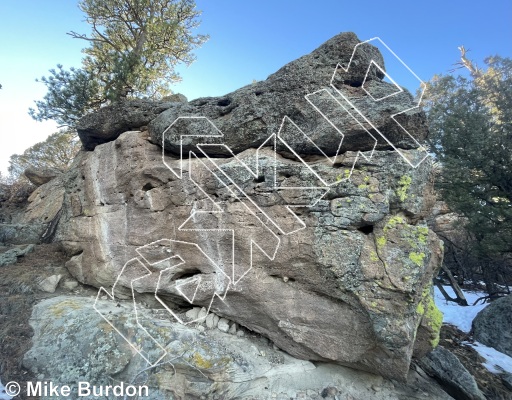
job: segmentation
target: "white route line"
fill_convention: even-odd
[[[395,117],[414,109],[419,108],[426,88],[426,84],[385,44],[379,37],[376,37],[357,44],[354,49],[349,62],[346,68],[339,64],[337,66],[332,76],[330,85],[348,104],[352,106],[355,111],[400,155],[411,167],[416,168],[428,157],[428,153],[420,143],[397,121]],[[388,49],[411,74],[419,81],[421,89],[421,93],[418,99],[417,104],[404,110],[389,116],[414,142],[418,147],[418,149],[424,151],[424,157],[415,163],[411,162],[404,153],[391,142],[361,111],[351,103],[347,96],[346,96],[335,86],[334,81],[336,75],[340,69],[347,73],[359,46],[375,40],[377,40]],[[378,66],[383,72],[383,69],[372,59],[365,76],[365,82],[369,72],[369,69],[372,64]],[[370,95],[375,101],[380,101],[403,92],[403,90],[391,94],[380,99],[376,100]],[[398,87],[394,80],[386,73],[386,76],[392,81],[394,85]],[[363,82],[363,90],[369,94],[365,88]],[[348,108],[345,110],[351,114]]]

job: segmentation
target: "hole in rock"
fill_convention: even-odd
[[[365,226],[358,228],[358,231],[362,232],[363,234],[367,235],[373,232],[374,227],[372,226],[374,225],[368,225],[366,226]]]
[[[184,279],[190,278],[195,276],[196,275],[201,274],[201,271],[197,269],[192,269],[194,270],[190,270],[179,272],[178,273],[174,275],[173,280]]]
[[[223,107],[227,106],[231,104],[231,100],[226,98],[224,99],[222,99],[218,101],[217,105]]]
[[[343,83],[352,87],[361,87],[363,83],[362,81],[358,80],[344,80]]]
[[[255,94],[256,96],[260,96],[261,95],[265,92],[262,91],[256,91]]]
[[[265,176],[258,176],[258,177],[254,179],[255,184],[256,183],[260,183],[265,182]]]
[[[155,186],[151,183],[149,182],[145,184],[142,189],[144,191],[148,191],[155,188],[157,186]]]

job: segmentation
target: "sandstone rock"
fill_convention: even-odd
[[[480,342],[512,357],[512,296],[507,296],[494,301],[478,313],[472,323],[472,330],[475,339]]]
[[[196,329],[156,317],[146,309],[139,309],[139,326],[133,314],[133,303],[129,301],[97,301],[84,297],[58,296],[35,305],[30,322],[34,330],[32,349],[24,356],[23,365],[42,381],[51,381],[56,385],[71,385],[73,398],[76,393],[76,382],[83,381],[93,382],[97,385],[112,385],[111,377],[115,375],[117,383],[149,385],[149,399],[180,398],[185,399],[216,398],[232,399],[241,398],[258,400],[300,398],[307,400],[323,400],[322,393],[331,394],[334,388],[342,388],[343,395],[348,398],[383,400],[399,398],[414,398],[419,388],[425,391],[429,399],[442,400],[450,399],[433,380],[414,378],[413,384],[393,384],[378,376],[337,365],[299,360],[280,352],[275,352],[257,338],[228,336],[216,330],[208,330],[201,334]],[[157,365],[148,368],[148,363],[116,333],[114,326],[136,343],[143,342],[149,346],[143,354],[154,362],[164,353],[148,335],[158,343],[164,344],[166,353]],[[377,393],[372,386],[382,388]],[[108,318],[108,324],[99,312]]]
[[[430,353],[419,362],[422,368],[429,374],[433,376],[443,384],[447,392],[456,399],[467,400],[485,400],[485,398],[479,389],[473,377],[461,363],[456,356],[442,346],[438,346],[435,350]]]
[[[31,183],[38,187],[50,181],[60,174],[61,172],[53,169],[47,168],[38,168],[28,167],[24,172],[24,174]]]
[[[14,245],[33,244],[39,243],[43,234],[46,230],[48,225],[45,223],[32,223],[30,224],[21,223],[17,224],[0,224],[0,242]]]
[[[139,99],[127,100],[101,108],[98,112],[89,114],[80,119],[77,125],[77,132],[85,150],[92,150],[99,144],[105,143],[114,140],[122,133],[126,131],[135,130],[146,125],[159,114],[170,107],[174,103],[168,102],[157,102]]]
[[[275,259],[270,261],[260,254],[255,254],[260,273],[249,273],[240,283],[244,290],[228,293],[227,302],[213,302],[211,311],[223,314],[231,320],[267,336],[281,348],[298,357],[317,360],[331,360],[358,368],[381,373],[405,376],[411,358],[418,325],[424,317],[415,311],[442,257],[439,241],[425,226],[416,223],[429,209],[421,201],[423,192],[428,190],[428,165],[412,170],[406,167],[392,151],[376,151],[371,161],[356,167],[350,180],[332,188],[327,197],[312,208],[301,211],[306,227],[284,241]],[[125,133],[115,141],[96,147],[95,152],[81,153],[77,170],[65,174],[66,198],[78,198],[83,214],[76,215],[66,200],[56,235],[70,254],[74,254],[67,266],[76,279],[89,285],[109,287],[115,282],[125,263],[138,255],[136,248],[172,235],[175,230],[182,242],[201,244],[202,248],[219,248],[218,258],[226,257],[231,250],[225,237],[211,234],[207,238],[194,231],[179,231],[178,227],[189,217],[198,196],[204,202],[205,198],[190,180],[180,181],[162,164],[159,147],[148,143],[143,133]],[[224,170],[235,176],[240,175],[240,187],[255,198],[265,210],[294,229],[298,226],[286,209],[281,207],[282,199],[272,194],[270,170],[265,171],[264,182],[257,182],[249,175],[243,175],[235,159],[220,160]],[[246,236],[248,232],[244,224],[255,225],[240,203],[230,202],[225,188],[202,168],[202,164],[193,160],[192,166],[202,172],[196,181],[225,202],[224,229],[235,229],[236,235]],[[205,283],[212,282],[214,272],[198,250],[182,244],[182,256],[189,257],[187,269],[177,271],[177,277],[186,273],[200,275]],[[303,169],[294,161],[277,156],[278,165],[291,176],[303,175],[305,184],[310,186]],[[351,164],[356,154],[346,153],[347,163],[337,168],[318,162],[322,172],[334,180]],[[361,209],[347,217],[336,206],[353,198]],[[140,282],[137,291],[154,293],[158,273]],[[396,194],[402,176],[410,176],[411,183],[402,201]],[[49,193],[31,212],[48,209]],[[203,293],[194,304],[207,306],[212,298]],[[164,291],[177,300],[181,297],[171,285]],[[240,155],[241,159],[249,160],[255,155],[252,149]],[[259,152],[262,160],[271,160],[273,156],[267,152]],[[247,253],[241,249],[243,265],[248,263]],[[130,280],[121,280],[120,285],[130,288]],[[265,246],[274,244],[270,235]],[[416,150],[407,150],[413,156]]]
[[[57,226],[59,222],[63,206],[65,191],[62,180],[54,179],[53,180],[35,190],[28,199],[29,203],[24,216],[21,222],[27,225],[36,226],[44,222],[44,227],[37,242],[48,243],[52,241],[56,231]]]
[[[42,374],[48,379],[56,379],[67,384],[81,380],[95,382],[99,385],[109,383],[108,377],[120,372],[126,367],[132,357],[131,348],[102,318],[93,308],[94,301],[90,299],[69,297],[54,297],[34,306],[31,323],[34,330],[33,345],[30,351],[25,354],[23,361],[24,366],[38,374]],[[42,320],[51,321],[51,324],[41,324]]]
[[[281,148],[275,153],[272,148],[254,149],[278,130],[284,113],[300,125],[324,126],[314,108],[304,102],[304,95],[327,86],[337,63],[349,60],[357,38],[352,34],[342,34],[322,45],[320,49],[282,68],[265,82],[244,88],[222,99],[201,99],[186,104],[174,103],[150,124],[151,140],[158,143],[173,118],[194,113],[209,117],[224,131],[216,150],[209,148],[201,159],[193,157],[183,164],[184,173],[180,180],[174,172],[182,166],[178,153],[177,131],[166,136],[164,162],[160,146],[151,143],[147,132],[124,132],[121,136],[109,127],[134,125],[118,123],[115,106],[87,119],[105,135],[94,133],[86,140],[103,142],[91,152],[80,152],[73,168],[37,190],[27,223],[61,215],[54,235],[71,257],[67,265],[71,274],[82,283],[98,287],[114,287],[119,296],[131,296],[131,284],[138,294],[160,294],[167,307],[180,310],[191,303],[265,336],[293,357],[321,362],[327,361],[403,380],[407,374],[413,351],[428,352],[435,344],[436,328],[426,307],[431,281],[443,258],[439,238],[422,222],[432,208],[428,195],[432,192],[429,162],[412,169],[402,158],[419,162],[425,151],[389,126],[389,113],[403,105],[403,96],[372,108],[374,122],[393,139],[401,155],[382,142],[374,152],[366,131],[348,126],[342,153],[335,164],[319,154],[305,139],[289,136],[299,155],[309,153],[307,160],[300,160]],[[340,84],[362,104],[368,100],[359,86],[371,59],[382,61],[375,47],[363,45],[364,50]],[[418,141],[427,134],[422,113],[413,111],[403,121]],[[337,150],[331,129],[315,136],[327,154]],[[370,70],[368,84],[384,89],[379,71]],[[226,145],[232,146],[238,156],[207,158],[205,154],[225,155]],[[189,133],[200,126],[192,118],[181,133]],[[186,138],[185,149],[194,147],[196,138]],[[258,174],[250,172],[258,162]],[[344,151],[350,148],[370,152]]]
[[[48,277],[41,281],[38,285],[39,289],[45,292],[52,293],[54,293],[62,277],[62,275],[53,275]]]

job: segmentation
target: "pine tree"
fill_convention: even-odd
[[[442,166],[440,178],[438,184],[442,198],[448,205],[450,209],[464,217],[466,229],[470,237],[470,244],[466,251],[471,252],[476,268],[483,270],[484,279],[489,283],[495,282],[500,274],[504,275],[508,270],[512,253],[512,59],[496,56],[485,59],[486,69],[481,69],[466,57],[466,49],[460,47],[462,55],[460,65],[469,71],[469,76],[435,76],[427,86],[426,108],[431,133],[430,138],[431,148]]]
[[[90,35],[73,32],[68,33],[73,37],[86,41],[89,45],[83,50],[85,54],[81,68],[65,70],[59,65],[57,70],[50,70],[51,76],[41,78],[41,82],[47,86],[48,91],[43,100],[36,102],[36,109],[31,109],[29,113],[36,120],[53,119],[63,126],[74,127],[80,117],[108,103],[131,97],[145,97],[157,99],[170,94],[172,84],[180,79],[175,70],[176,65],[180,63],[189,64],[194,61],[193,50],[203,44],[209,38],[204,35],[193,35],[192,31],[199,25],[198,17],[201,13],[196,9],[194,0],[80,0],[79,5],[92,29]]]

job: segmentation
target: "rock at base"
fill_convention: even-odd
[[[479,312],[472,323],[472,329],[475,339],[485,345],[495,348],[495,349],[512,357],[512,297],[510,295],[496,300]]]
[[[23,257],[34,249],[34,244],[30,244],[23,247],[16,247],[8,250],[1,254],[0,255],[0,267],[16,263],[19,257]]]
[[[430,375],[436,378],[445,387],[447,392],[455,398],[462,400],[485,400],[485,398],[479,389],[474,378],[462,364],[456,356],[441,346],[439,346],[419,361],[420,366]]]
[[[62,276],[63,275],[53,275],[48,277],[41,281],[38,285],[39,289],[45,292],[52,293],[54,293],[59,283]]]
[[[56,385],[71,385],[72,399],[78,389],[72,382],[84,381],[93,382],[97,385],[112,385],[110,377],[115,375],[117,383],[147,385],[150,399],[198,399],[203,398],[268,400],[275,399],[325,400],[341,394],[346,398],[380,400],[415,398],[420,388],[425,398],[436,400],[451,400],[433,381],[414,379],[413,385],[394,383],[376,375],[333,364],[311,362],[294,358],[280,351],[273,350],[271,344],[257,335],[242,337],[227,335],[214,329],[201,332],[192,326],[185,326],[157,316],[148,310],[141,308],[137,319],[143,326],[139,325],[133,313],[133,303],[129,301],[96,301],[88,297],[60,296],[42,301],[34,307],[30,323],[34,331],[31,349],[25,354],[23,365],[42,381],[51,381]],[[165,345],[166,354],[160,363],[149,369],[146,361],[134,350],[142,346],[143,354],[155,361],[163,354],[157,343]],[[124,336],[134,342],[132,348],[113,327],[119,328]],[[148,332],[154,340],[141,340]],[[101,315],[107,316],[108,323]]]
[[[228,332],[230,328],[229,324],[229,320],[225,318],[220,318],[220,319],[217,326],[219,330],[226,333]]]

